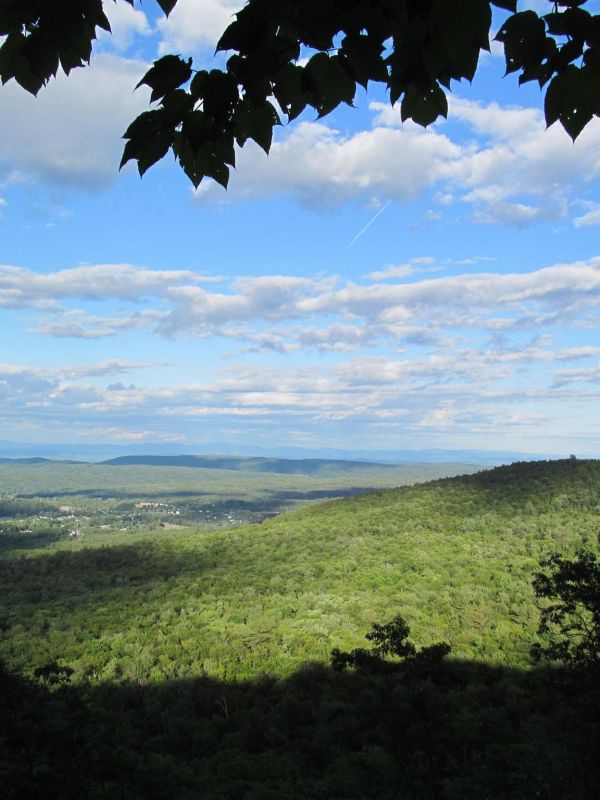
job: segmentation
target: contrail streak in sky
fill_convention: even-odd
[[[391,200],[388,200],[383,207],[376,212],[376,213],[365,225],[356,235],[352,240],[347,246],[347,250],[354,245],[364,234],[387,208],[391,204]]]

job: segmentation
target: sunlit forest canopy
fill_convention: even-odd
[[[420,644],[449,641],[453,656],[527,668],[539,618],[531,584],[541,558],[553,550],[572,555],[578,548],[596,548],[599,512],[600,468],[597,461],[571,460],[517,464],[474,474],[319,504],[249,526],[214,532],[158,528],[148,534],[101,530],[74,541],[67,537],[6,533],[1,567],[4,616],[0,654],[11,667],[28,670],[57,659],[74,668],[74,680],[139,680],[145,682],[203,674],[218,678],[249,678],[268,672],[285,675],[310,660],[328,661],[332,647],[347,649],[360,645],[370,625],[402,613]]]

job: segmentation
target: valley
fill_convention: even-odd
[[[20,542],[21,549],[28,549],[28,533],[35,534],[38,545],[43,540],[50,544],[68,539],[80,541],[84,535],[94,534],[91,544],[108,544],[115,541],[112,533],[147,533],[176,526],[197,529],[211,529],[261,521],[293,507],[322,499],[347,496],[375,489],[406,485],[420,481],[477,471],[479,467],[468,464],[431,464],[389,465],[361,462],[309,459],[304,460],[197,456],[153,457],[120,457],[100,463],[54,461],[43,459],[0,460],[0,534],[0,550],[10,547],[10,542]],[[11,533],[17,534],[17,539],[9,539]]]
[[[30,532],[7,528],[16,522],[4,520],[0,561],[0,651],[7,697],[21,697],[14,723],[21,734],[35,723],[46,736],[38,746],[41,767],[59,759],[80,796],[98,797],[126,785],[126,797],[193,797],[203,784],[210,798],[393,797],[406,780],[414,798],[538,797],[540,784],[551,787],[543,797],[593,798],[597,786],[592,769],[594,691],[581,677],[575,682],[558,668],[534,667],[529,651],[538,638],[539,606],[531,585],[543,557],[552,551],[571,557],[582,548],[597,553],[600,516],[600,461],[570,459],[524,463],[309,504],[310,492],[354,490],[374,475],[358,472],[335,477],[244,474],[261,502],[273,491],[297,491],[301,506],[253,524],[198,524],[172,486],[183,478],[175,468],[134,465],[93,467],[110,498],[89,486],[91,472],[79,466],[17,467],[5,507],[27,501],[90,508],[79,540],[47,521],[25,516]],[[443,664],[408,673],[392,658],[391,671],[330,670],[331,651],[364,647],[368,630],[399,615],[409,624],[411,639],[421,648],[446,641],[452,649]],[[130,530],[93,525],[94,515],[103,504],[124,502],[149,517]],[[67,742],[75,714],[87,744],[75,757],[57,753],[49,728],[59,723]],[[79,489],[65,501],[71,470],[79,470]],[[187,469],[184,487],[206,477],[201,468]],[[175,508],[182,511],[186,526],[164,524]],[[241,494],[240,471],[221,473]],[[38,785],[40,777],[21,775],[23,785]],[[309,743],[315,735],[322,757]]]

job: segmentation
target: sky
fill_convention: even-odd
[[[126,125],[149,105],[148,92],[133,89],[153,59],[170,52],[194,55],[196,67],[214,64],[214,45],[242,0],[180,0],[167,21],[150,0],[133,10],[124,2],[107,4],[114,35],[100,37],[89,67],[56,78],[34,99],[11,81],[0,90],[0,441],[204,446],[218,441],[246,446],[366,449],[506,449],[554,454],[600,454],[600,120],[594,119],[574,144],[558,124],[545,130],[540,89],[507,76],[499,47],[483,57],[473,84],[453,84],[448,117],[425,129],[401,121],[381,90],[358,91],[354,108],[343,107],[319,122],[314,112],[278,129],[269,158],[250,142],[239,153],[228,191],[207,180],[195,191],[170,156],[141,178],[132,164],[118,172]]]

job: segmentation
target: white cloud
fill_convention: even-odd
[[[122,2],[104,4],[104,10],[109,20],[111,28],[111,35],[104,31],[100,32],[100,40],[106,41],[119,52],[124,52],[129,48],[138,36],[148,36],[152,34],[152,29],[144,12],[139,9],[135,9],[127,3]]]
[[[312,326],[302,329],[298,336],[298,342],[300,347],[314,347],[321,351],[348,352],[371,345],[378,339],[378,331],[365,327],[361,327],[345,324],[336,324],[320,328]]]
[[[344,281],[338,276],[311,278],[281,275],[234,278],[213,289],[208,278],[188,270],[152,270],[126,265],[101,265],[80,267],[44,274],[16,267],[0,267],[0,307],[17,310],[31,308],[44,313],[36,331],[52,336],[96,339],[142,328],[167,339],[220,337],[240,340],[254,349],[289,352],[308,347],[339,352],[373,346],[384,340],[398,344],[435,345],[462,329],[509,332],[572,323],[583,328],[597,316],[600,305],[600,256],[586,261],[560,264],[526,272],[502,273],[484,272],[412,279],[407,268],[435,271],[439,266],[421,259],[368,274],[364,283]],[[98,314],[98,304],[115,298],[127,304],[126,313],[106,315]],[[93,312],[71,304],[82,301],[94,302]],[[317,317],[320,321],[319,330],[310,323]]]
[[[404,204],[431,191],[441,210],[461,200],[471,205],[476,222],[522,226],[566,217],[576,192],[600,175],[600,123],[593,119],[574,145],[558,125],[546,130],[540,110],[480,103],[450,96],[450,123],[439,123],[425,131],[411,122],[401,125],[399,111],[384,103],[371,103],[373,129],[346,135],[320,122],[296,122],[278,134],[268,157],[250,141],[238,154],[238,168],[233,172],[228,193],[210,181],[203,182],[195,195],[199,202],[220,202],[288,194],[307,207],[329,208],[357,200],[375,209],[390,201]],[[0,121],[0,180],[32,178],[94,191],[106,186],[116,177],[122,149],[122,134],[134,117],[149,106],[147,90],[132,91],[148,65],[102,52],[93,58],[91,67],[58,77],[34,99],[11,81],[3,90],[4,112]],[[180,0],[170,18],[159,22],[162,32],[176,38],[164,39],[164,49],[187,51],[183,39],[208,39],[227,22],[240,3]],[[133,34],[146,34],[148,23],[144,15],[121,2],[113,10],[117,40],[128,41]],[[574,219],[577,227],[599,223],[596,208]],[[469,139],[449,134],[457,125],[465,125]],[[443,211],[428,210],[424,219],[439,220]]]
[[[193,284],[210,279],[188,270],[153,270],[135,267],[128,264],[107,264],[71,268],[45,274],[18,267],[0,265],[0,307],[11,308],[27,307],[50,308],[56,306],[58,300],[66,298],[109,299],[138,300],[147,295],[164,295],[168,289],[185,282],[191,290]]]
[[[114,426],[104,426],[86,427],[76,426],[74,432],[77,437],[83,439],[87,438],[96,441],[113,441],[127,443],[140,443],[149,441],[152,443],[160,442],[165,443],[182,443],[185,439],[184,434],[166,433],[155,429],[135,430]]]
[[[161,18],[157,25],[162,38],[159,48],[160,53],[190,53],[209,47],[214,50],[217,42],[224,30],[233,20],[234,14],[240,10],[244,3],[239,0],[179,0],[168,18]]]
[[[148,91],[144,88],[134,92],[134,87],[148,67],[143,62],[101,53],[94,57],[90,67],[75,70],[67,77],[61,73],[35,98],[12,81],[2,88],[3,113],[0,117],[0,180],[8,175],[60,185],[95,191],[107,186],[117,177],[123,144],[122,136],[129,123],[148,106]]]
[[[406,278],[414,273],[414,267],[409,264],[388,264],[387,267],[367,273],[364,277],[376,281],[385,281],[394,278]]]
[[[407,263],[395,265],[393,264],[386,265],[382,270],[377,270],[369,273],[363,276],[364,278],[376,281],[383,280],[387,280],[397,278],[408,277],[416,271],[420,271],[434,269],[435,259],[427,256],[410,258]]]
[[[202,382],[153,387],[116,384],[100,385],[103,376],[151,366],[143,362],[100,363],[93,368],[77,367],[37,370],[20,366],[0,365],[0,395],[3,399],[0,426],[18,417],[26,406],[30,420],[36,418],[52,428],[69,425],[77,418],[76,434],[94,436],[119,430],[132,432],[132,440],[143,440],[151,430],[159,430],[166,441],[173,439],[189,431],[194,419],[214,431],[221,425],[242,417],[249,424],[264,425],[271,435],[292,423],[305,431],[317,431],[324,420],[356,432],[356,426],[376,426],[384,435],[400,423],[405,431],[427,429],[442,431],[468,429],[485,431],[512,428],[522,430],[549,415],[544,411],[532,411],[528,404],[533,400],[539,403],[566,402],[571,396],[559,387],[530,384],[519,391],[501,389],[501,382],[511,372],[485,365],[485,354],[463,351],[439,357],[416,358],[411,361],[378,356],[354,358],[334,366],[257,370],[239,366]],[[97,377],[94,384],[85,381],[90,377]]]
[[[175,308],[159,323],[158,331],[167,336],[189,335],[192,331],[201,336],[214,333],[213,328],[233,322],[289,319],[305,315],[304,302],[311,302],[312,297],[332,287],[332,279],[316,280],[298,277],[276,275],[237,279],[232,286],[233,291],[227,294],[211,292],[197,286],[185,286],[172,288],[168,295]]]
[[[122,317],[109,318],[85,313],[78,309],[72,309],[61,314],[59,319],[44,319],[39,321],[36,327],[35,332],[57,338],[99,339],[115,336],[137,328],[148,328],[155,324],[164,316],[164,312],[147,309]]]
[[[592,368],[585,368],[565,370],[560,370],[555,373],[555,384],[559,386],[571,383],[600,383],[600,363]]]
[[[291,194],[303,205],[329,207],[356,199],[375,206],[388,198],[404,203],[415,198],[444,175],[447,162],[460,157],[460,148],[443,135],[430,130],[425,132],[409,124],[402,130],[380,128],[345,136],[321,123],[301,122],[291,128],[289,134],[274,144],[268,157],[251,143],[238,153],[238,168],[232,176],[227,194],[228,199],[270,196],[285,193]],[[198,200],[222,200],[225,196],[224,191],[211,182],[202,183],[196,194]]]
[[[383,270],[379,270],[368,273],[365,277],[372,280],[385,280],[404,277],[407,277],[414,272],[414,268],[409,264],[401,264],[399,265],[387,265]]]
[[[574,224],[576,228],[596,225],[600,225],[600,207],[596,207],[584,214],[574,219]]]
[[[315,298],[307,308],[316,313],[340,308],[348,313],[386,321],[395,321],[407,311],[412,314],[433,308],[446,308],[463,319],[478,319],[475,312],[486,313],[502,308],[520,311],[528,304],[542,305],[551,310],[558,309],[567,313],[573,304],[580,301],[596,305],[600,302],[600,258],[584,262],[550,267],[526,273],[501,274],[495,273],[466,274],[392,285],[375,284],[366,286],[350,283],[338,290]]]
[[[476,209],[474,213],[474,220],[481,223],[490,224],[503,224],[519,226],[526,226],[534,222],[559,219],[565,215],[565,208],[563,203],[558,203],[552,206],[546,207],[533,206],[520,203],[489,202],[481,209]],[[475,199],[476,195],[471,195],[468,199]]]
[[[199,201],[220,201],[290,194],[307,207],[326,208],[356,200],[375,208],[388,201],[407,203],[433,189],[435,201],[444,206],[461,199],[471,205],[477,222],[520,226],[566,217],[571,195],[600,175],[600,123],[594,119],[574,144],[558,125],[546,130],[541,112],[536,109],[504,107],[496,103],[487,104],[450,97],[450,122],[465,124],[469,138],[450,136],[450,124],[440,122],[426,131],[410,122],[401,125],[399,110],[381,102],[371,103],[373,129],[345,135],[321,122],[294,124],[276,139],[268,158],[251,142],[237,154],[238,168],[232,175],[228,193],[210,181],[202,183],[195,195]],[[441,211],[428,210],[423,221],[440,219]]]
[[[599,345],[555,347],[546,335],[522,344],[517,339],[447,348],[431,353],[346,356],[342,348],[336,351],[334,359],[308,365],[285,361],[278,367],[236,363],[221,371],[189,382],[177,382],[177,364],[172,371],[173,383],[163,371],[158,385],[113,380],[132,371],[155,379],[157,368],[165,362],[112,359],[93,364],[38,368],[15,364],[0,364],[0,433],[23,423],[24,410],[30,430],[68,431],[71,438],[130,440],[194,441],[194,435],[204,432],[211,441],[237,423],[267,444],[282,434],[287,442],[322,444],[322,422],[327,422],[329,435],[341,445],[350,434],[354,443],[363,434],[372,446],[391,447],[394,436],[414,437],[413,447],[426,435],[430,443],[457,433],[486,436],[492,432],[517,449],[542,430],[551,431],[555,441],[573,442],[589,433],[589,415],[575,410],[582,399],[582,391],[567,384],[597,384],[599,376],[598,368],[559,371],[555,376],[544,366],[581,358],[599,358]],[[341,343],[356,336],[352,326],[339,323],[325,330],[305,329],[306,338]],[[556,431],[557,420],[564,420],[565,409],[569,409],[567,431]]]
[[[449,116],[469,123],[471,129],[475,132],[488,135],[493,141],[503,140],[512,145],[518,137],[528,136],[531,132],[539,127],[542,120],[540,112],[536,109],[520,107],[506,107],[494,102],[484,105],[478,102],[467,100],[451,94],[449,102],[450,107]]]

